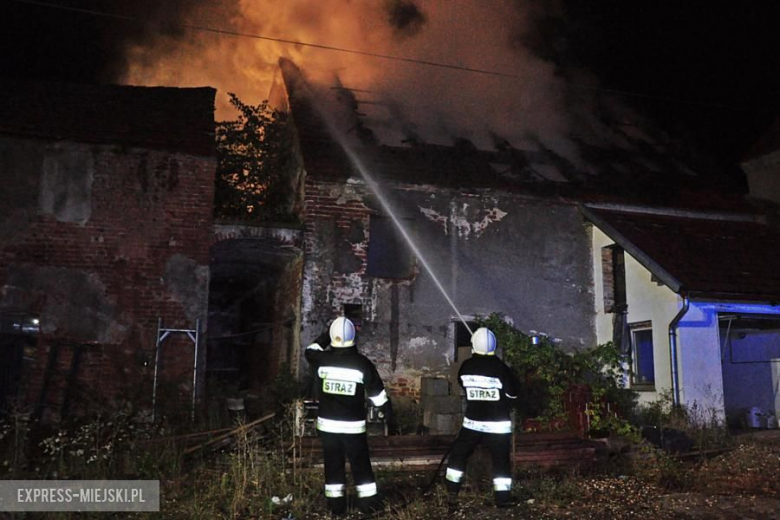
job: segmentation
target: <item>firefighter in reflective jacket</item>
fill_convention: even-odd
[[[358,505],[363,510],[372,510],[379,506],[376,484],[370,461],[366,432],[366,397],[379,409],[389,426],[393,424],[392,407],[376,368],[370,360],[358,352],[355,343],[355,327],[349,319],[341,317],[333,321],[328,333],[324,333],[305,349],[305,358],[316,371],[316,380],[319,391],[319,406],[317,422],[317,430],[322,442],[324,454],[325,492],[329,509],[336,515],[344,513],[346,509],[345,491],[346,487],[345,456],[349,459],[358,498]],[[332,348],[326,350],[328,343]]]
[[[496,505],[500,507],[511,504],[512,473],[510,460],[512,424],[510,416],[511,401],[517,398],[519,384],[515,376],[509,367],[495,355],[496,339],[492,331],[484,327],[476,330],[472,336],[472,357],[463,362],[458,374],[458,379],[465,392],[467,405],[461,430],[453,444],[446,473],[446,483],[451,508],[455,506],[466,468],[468,459],[478,444],[482,443],[489,450],[492,461],[493,486]]]

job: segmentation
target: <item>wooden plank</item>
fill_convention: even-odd
[[[270,413],[258,419],[254,420],[249,423],[240,426],[227,433],[218,436],[203,443],[187,449],[183,452],[186,455],[196,452],[204,448],[248,430],[274,417],[276,413]]]
[[[172,436],[160,437],[136,441],[139,444],[157,443],[169,441],[176,441],[201,437],[222,433],[234,430],[235,427],[229,427],[214,430],[204,431]]]
[[[436,469],[441,459],[448,450],[455,436],[404,436],[392,437],[368,436],[372,460],[377,467],[393,471],[426,471]],[[570,433],[546,432],[517,435],[514,461],[519,466],[536,466],[543,467],[574,466],[593,462],[601,445]],[[315,437],[300,439],[305,446],[301,451],[309,451],[301,456],[313,464],[322,459],[322,450],[319,442]],[[477,451],[486,452],[485,447],[479,447]]]

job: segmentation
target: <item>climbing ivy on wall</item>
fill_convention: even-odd
[[[292,130],[286,113],[277,111],[270,107],[267,100],[255,106],[243,103],[235,94],[230,93],[230,101],[238,113],[237,120],[217,123],[216,137],[218,160],[215,194],[215,216],[221,219],[288,222],[296,220],[293,208],[295,199],[295,171]]]
[[[549,424],[566,419],[564,400],[568,392],[577,388],[587,388],[590,396],[589,409],[592,430],[604,430],[626,434],[632,429],[626,418],[631,416],[637,400],[636,392],[621,387],[622,374],[621,365],[623,360],[618,350],[611,342],[586,349],[569,353],[562,351],[548,336],[539,336],[539,344],[533,344],[532,337],[520,331],[507,322],[501,314],[492,314],[486,318],[478,320],[479,325],[488,327],[495,333],[499,348],[503,349],[503,359],[515,371],[522,385],[521,396],[517,404],[521,418],[537,418]],[[610,409],[619,411],[618,415],[606,412],[606,403],[610,403]]]

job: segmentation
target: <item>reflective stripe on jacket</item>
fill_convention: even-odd
[[[367,358],[358,352],[356,347],[342,347],[325,350],[315,342],[305,350],[305,358],[316,369],[316,386],[319,405],[317,429],[333,433],[361,433],[365,431],[366,406],[365,399],[369,398],[375,406],[383,406],[388,400],[383,383],[373,363]]]
[[[511,400],[518,396],[519,384],[511,369],[500,359],[493,355],[482,355],[474,353],[471,358],[464,361],[458,373],[458,380],[465,392],[467,404],[463,426],[478,431],[493,433],[504,433],[511,432],[510,414],[511,408]]]

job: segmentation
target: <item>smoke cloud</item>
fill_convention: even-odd
[[[552,150],[586,172],[577,143],[581,138],[620,140],[596,115],[598,100],[586,89],[572,90],[563,75],[572,76],[530,50],[523,42],[534,40],[533,22],[542,12],[555,15],[556,2],[534,2],[530,10],[515,0],[454,0],[446,3],[433,0],[389,0],[382,2],[357,2],[346,0],[284,0],[224,0],[220,2],[188,2],[186,15],[177,10],[178,22],[238,32],[328,45],[511,74],[517,78],[491,76],[249,38],[190,31],[174,34],[160,32],[126,46],[127,67],[120,80],[141,85],[216,86],[220,92],[217,116],[223,118],[232,117],[225,93],[234,92],[245,102],[256,103],[267,97],[280,56],[290,58],[313,80],[329,86],[337,82],[356,91],[368,123],[383,143],[396,144],[413,135],[426,142],[451,144],[455,138],[468,138],[480,148],[493,149],[497,138],[523,149]],[[579,85],[595,85],[594,78],[577,71]]]
[[[416,4],[409,0],[386,0],[386,9],[390,25],[395,28],[395,34],[400,37],[410,37],[418,34],[427,21],[426,15],[418,8]]]

